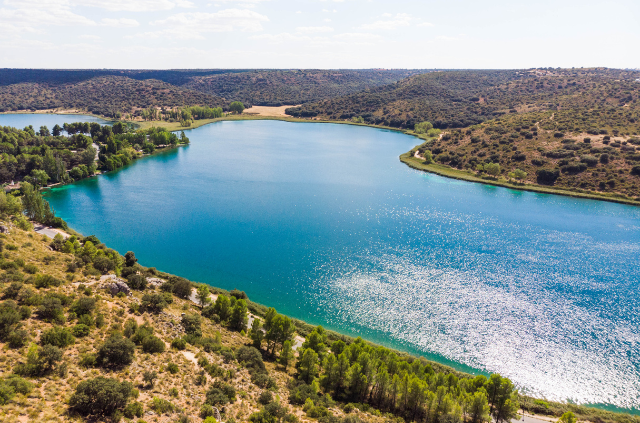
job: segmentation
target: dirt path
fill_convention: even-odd
[[[70,235],[63,231],[56,228],[51,227],[43,225],[38,223],[34,223],[34,230],[35,232],[46,236],[53,239],[57,234],[61,234],[65,239],[70,237]]]

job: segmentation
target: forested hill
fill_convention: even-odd
[[[302,104],[345,95],[395,82],[409,76],[424,72],[419,70],[265,70],[257,70],[245,72],[228,73],[202,76],[192,76],[184,86],[194,90],[241,101],[246,105],[278,106]]]
[[[640,77],[640,72],[608,69],[534,69],[529,70],[481,71],[447,71],[427,73],[410,77],[396,83],[337,98],[306,104],[300,107],[287,109],[287,113],[296,117],[314,117],[337,120],[347,120],[361,117],[365,123],[412,129],[416,122],[431,121],[436,128],[465,127],[508,114],[570,108],[619,107],[636,108],[640,85],[636,80]]]
[[[115,117],[149,108],[170,108],[186,106],[199,106],[218,107],[228,104],[223,98],[175,86],[159,80],[137,80],[122,76],[99,76],[88,79],[69,83],[26,82],[0,86],[0,112],[19,110],[75,109],[109,117]]]
[[[292,105],[345,95],[397,81],[423,71],[411,70],[242,70],[48,70],[25,69],[0,69],[0,112],[20,110],[38,110],[62,108],[80,110],[111,117],[150,108],[171,108],[179,106],[194,106],[223,107],[233,101],[239,100],[248,105]]]

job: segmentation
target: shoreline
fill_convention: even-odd
[[[283,120],[285,119],[266,117],[251,117],[241,118],[238,115],[238,119],[226,119],[224,118],[214,119],[209,122],[204,122],[201,126],[219,121],[232,120]],[[400,130],[391,128],[384,128],[368,125],[358,124],[347,122],[317,121],[299,120],[294,118],[290,121],[299,121],[309,123],[332,123],[351,124],[359,126],[368,126],[379,129],[389,129],[394,130],[397,132],[404,132]],[[456,373],[469,374],[474,374],[459,370],[452,366],[425,357],[426,360],[430,362],[449,369]],[[422,355],[404,350],[398,350],[397,348],[385,347],[393,350],[398,351],[404,355],[415,357],[424,357]],[[152,154],[146,155],[142,157],[151,157],[157,154],[169,152],[175,150],[175,148],[165,149],[166,150],[157,151]],[[347,337],[353,339],[353,336],[345,334],[333,329],[329,331],[334,333],[338,336]],[[640,412],[634,409],[630,409],[620,412],[625,414],[638,415]],[[365,339],[366,342],[375,345],[384,345],[384,343],[369,340]],[[295,318],[293,318],[294,321],[299,322],[304,325],[311,326],[306,321]],[[593,408],[597,410],[608,411],[606,405],[602,408],[590,407],[587,405],[583,405],[586,407]],[[478,182],[485,183],[489,185],[498,185],[480,180],[471,182]],[[264,305],[257,303],[253,303],[260,307],[266,307]],[[411,153],[406,153],[400,156],[402,162],[402,156],[406,155]],[[442,175],[456,179],[454,176]],[[509,186],[499,185],[503,187],[510,188]],[[436,170],[429,173],[438,173]],[[71,233],[75,232],[71,227]],[[416,162],[421,160],[416,158]],[[196,129],[194,128],[184,128],[187,129]],[[539,415],[542,416],[549,417],[546,415]],[[134,160],[131,164],[135,164]],[[526,189],[520,188],[522,190],[528,190]],[[219,289],[221,288],[214,287],[214,288]],[[212,287],[214,286],[206,284]],[[554,194],[563,195],[556,193]],[[117,170],[125,169],[123,168]]]

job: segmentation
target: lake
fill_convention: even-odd
[[[275,307],[280,312],[354,336],[358,336],[475,373],[498,372],[512,379],[523,392],[552,399],[635,408],[640,405],[639,291],[640,209],[625,205],[519,191],[454,180],[412,170],[399,161],[398,156],[418,143],[417,139],[395,132],[357,126],[269,121],[218,122],[187,132],[192,145],[143,159],[119,171],[51,190],[46,196],[59,215],[83,235],[94,234],[122,254],[132,249],[142,264],[227,289],[244,289],[252,300]]]

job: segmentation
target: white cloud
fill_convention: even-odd
[[[61,1],[51,1],[47,2],[47,7],[34,7],[26,0],[26,8],[6,9],[4,8],[0,9],[0,28],[4,28],[14,30],[22,30],[28,32],[42,32],[42,27],[51,25],[62,26],[96,26],[96,22],[83,16],[73,13],[67,8],[63,6]]]
[[[136,20],[132,19],[123,18],[115,19],[107,18],[103,18],[101,21],[102,24],[106,26],[117,27],[136,27],[140,25]]]
[[[75,6],[85,6],[101,8],[110,11],[144,12],[170,10],[179,7],[187,8],[194,7],[194,5],[191,1],[185,0],[68,0],[69,3]],[[31,1],[56,1],[54,0],[28,0]]]
[[[323,33],[332,32],[335,30],[331,27],[327,26],[319,26],[317,27],[298,27],[297,26],[296,31],[302,33]]]
[[[446,41],[455,41],[459,39],[455,37],[453,37],[441,35],[439,36],[437,36],[436,39]]]
[[[82,39],[94,41],[98,41],[102,39],[102,37],[96,35],[86,34],[84,35],[79,36],[80,39]]]
[[[419,24],[416,26],[421,27],[432,27],[435,25],[429,22],[423,22]]]
[[[198,12],[177,14],[164,19],[151,22],[150,25],[164,27],[159,31],[147,33],[143,35],[154,37],[162,36],[173,37],[181,39],[204,39],[203,33],[219,32],[244,31],[253,32],[263,30],[262,22],[269,21],[268,17],[248,9],[227,9],[214,13],[208,13]]]
[[[410,22],[413,18],[409,14],[403,13],[398,13],[393,17],[387,16],[390,14],[384,14],[383,17],[391,18],[389,19],[379,20],[369,24],[365,24],[360,27],[360,29],[369,30],[393,30],[402,27],[410,26]]]
[[[366,33],[343,33],[341,34],[336,34],[333,38],[344,40],[344,41],[355,42],[371,41],[380,39],[382,37],[376,34]]]

